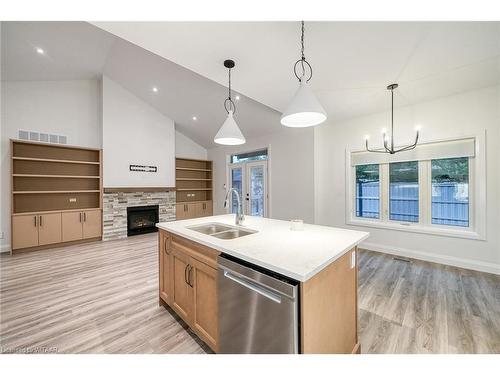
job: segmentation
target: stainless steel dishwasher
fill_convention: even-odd
[[[219,353],[235,353],[239,354],[248,353],[298,353],[299,342],[298,331],[298,282],[280,275],[226,255],[221,254],[218,261],[219,265],[218,275],[219,289]]]

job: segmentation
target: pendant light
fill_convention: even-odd
[[[394,91],[399,85],[395,83],[387,86],[387,90],[391,90],[391,128],[390,143],[390,147],[388,146],[389,140],[386,129],[382,129],[383,140],[384,150],[375,150],[369,149],[368,142],[368,136],[365,137],[365,145],[366,151],[370,152],[383,153],[395,154],[399,152],[411,150],[417,146],[419,138],[419,128],[416,129],[416,135],[414,143],[407,146],[404,146],[398,149],[394,148]]]
[[[224,65],[228,70],[229,83],[228,86],[228,96],[224,102],[224,106],[228,115],[225,121],[222,125],[214,138],[214,142],[219,144],[226,145],[240,145],[246,142],[245,138],[239,128],[234,119],[234,114],[236,110],[236,107],[231,97],[231,69],[235,66],[235,62],[232,60],[225,60]]]
[[[304,21],[301,22],[301,58],[294,63],[294,73],[299,82],[299,87],[290,103],[281,116],[281,124],[288,127],[307,127],[317,125],[325,121],[327,117],[326,112],[313,93],[309,86],[309,82],[312,77],[312,67],[306,59],[304,52]],[[298,74],[297,69],[300,65],[300,74]]]

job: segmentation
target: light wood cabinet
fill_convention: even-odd
[[[82,233],[82,212],[62,212],[62,241],[66,242],[69,241],[81,240],[83,238]]]
[[[192,322],[193,328],[203,340],[213,348],[217,347],[218,327],[217,281],[217,270],[193,258],[191,259],[192,267],[192,278],[191,282],[193,285],[192,294],[193,292],[193,311]]]
[[[67,212],[62,212],[62,242],[72,241],[93,238],[100,237],[102,229],[101,222],[101,210],[91,210],[89,211]]]
[[[13,250],[32,247],[52,244],[61,242],[62,238],[61,227],[61,213],[51,213],[49,214],[17,215],[12,217],[12,227],[13,241],[12,246]]]
[[[196,217],[212,216],[213,214],[213,208],[212,201],[207,201],[205,202],[197,202],[195,211],[196,213]]]
[[[101,221],[101,210],[93,210],[91,211],[83,211],[83,239],[87,239],[91,238],[100,237],[102,228]]]
[[[38,246],[38,215],[22,215],[18,216],[12,216],[12,245],[13,249],[26,248],[31,247]]]
[[[165,302],[169,304],[171,303],[171,290],[172,258],[171,254],[170,243],[171,237],[166,232],[160,231],[159,234],[159,275],[160,279],[159,283],[160,285],[159,290],[160,298]]]
[[[183,251],[174,248],[172,251],[172,270],[171,279],[172,295],[171,306],[188,325],[191,321],[192,301],[192,295],[191,286],[189,282],[190,262],[190,257]]]
[[[44,214],[38,216],[38,245],[47,245],[62,242],[61,214],[62,213],[52,213],[50,214]]]
[[[160,265],[159,290],[160,298],[170,306],[215,352],[218,348],[218,317],[217,284],[217,260],[218,252],[188,240],[174,236],[160,229],[159,236],[159,255]]]

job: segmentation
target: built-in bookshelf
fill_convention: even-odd
[[[176,190],[177,212],[177,219],[185,219],[195,217],[212,215],[212,191],[213,187],[212,180],[212,161],[182,158],[176,158]]]
[[[29,141],[11,140],[11,203],[13,242],[13,249],[33,247],[101,236],[102,174],[101,149],[86,148],[64,145],[55,145]],[[22,234],[28,232],[33,232],[29,241]],[[72,218],[77,221],[72,228],[68,227]],[[72,229],[71,235],[66,235]]]

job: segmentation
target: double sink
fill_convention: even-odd
[[[254,230],[246,229],[220,223],[207,223],[204,224],[197,225],[185,227],[188,229],[192,230],[221,239],[234,239],[252,234],[258,232]]]

